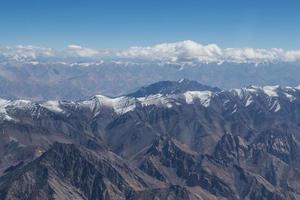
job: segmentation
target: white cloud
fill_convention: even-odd
[[[205,46],[189,40],[181,42],[175,43],[166,43],[160,44],[150,47],[132,47],[124,51],[119,52],[118,55],[119,57],[130,58],[146,59],[155,60],[168,61],[175,62],[180,61],[178,62],[185,61],[202,61],[207,62],[216,61],[222,55],[222,51],[217,45],[213,44]]]
[[[187,61],[200,62],[235,62],[240,63],[251,62],[255,63],[280,61],[287,62],[292,62],[300,59],[300,51],[285,51],[281,49],[265,49],[243,48],[227,48],[223,49],[215,44],[203,45],[189,40],[181,42],[173,43],[165,43],[149,47],[132,47],[124,51],[119,52],[118,56],[124,58],[139,59],[154,60],[174,62],[183,62]]]
[[[215,44],[204,45],[188,40],[184,41],[173,43],[165,43],[144,47],[133,47],[123,50],[97,50],[76,45],[69,45],[64,51],[58,51],[48,48],[30,46],[24,46],[20,45],[15,47],[0,47],[0,57],[10,59],[21,61],[26,60],[38,60],[42,58],[45,60],[50,57],[53,60],[60,61],[67,58],[67,60],[73,62],[77,56],[79,59],[83,58],[93,60],[99,60],[104,58],[108,59],[112,59],[117,62],[127,60],[133,61],[140,60],[147,62],[190,63],[209,63],[213,62],[220,63],[224,62],[247,63],[278,62],[292,62],[300,60],[300,50],[296,51],[287,51],[275,48],[271,49],[238,48],[222,48]]]
[[[56,52],[53,49],[49,48],[38,47],[30,45],[25,46],[23,45],[19,45],[15,47],[0,47],[0,55],[8,59],[16,60],[19,61],[34,60],[40,57],[52,57],[56,56]]]
[[[92,57],[97,55],[100,53],[96,50],[90,49],[91,48],[86,48],[76,45],[69,45],[67,49],[67,53],[70,53],[76,56],[85,57]]]
[[[292,62],[299,60],[300,60],[300,51],[288,51],[286,52],[285,53],[285,61]]]

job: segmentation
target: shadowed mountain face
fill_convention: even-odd
[[[141,88],[135,92],[128,94],[127,96],[139,98],[137,97],[143,97],[151,95],[160,94],[166,95],[184,93],[182,92],[191,91],[208,91],[217,92],[221,91],[220,89],[216,87],[212,87],[204,85],[201,84],[196,81],[191,81],[187,79],[182,79],[178,81],[161,81],[142,88]]]
[[[86,101],[48,101],[39,103],[21,100],[0,100],[0,199],[153,199],[220,199],[245,200],[262,199],[295,200],[300,198],[300,105],[300,89],[296,87],[264,86],[265,87],[250,86],[245,88],[221,91],[192,81],[184,80],[176,82],[160,82],[143,88],[134,93],[114,98],[98,95]]]

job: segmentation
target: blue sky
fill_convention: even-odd
[[[294,0],[96,0],[0,0],[0,45],[7,45],[28,44],[58,48],[63,48],[70,44],[76,44],[93,48],[126,48],[130,46],[140,46],[151,45],[164,42],[172,42],[190,39],[203,44],[215,43],[222,47],[243,47],[266,48],[300,49],[300,0]]]

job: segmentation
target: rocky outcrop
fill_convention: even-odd
[[[72,144],[62,144],[56,143],[50,149],[37,159],[24,166],[17,167],[0,178],[0,189],[1,199],[12,199],[16,200],[21,199],[95,199],[132,199],[135,192],[137,192],[157,187],[162,188],[166,187],[165,185],[129,168],[127,164],[111,152],[104,151],[95,153],[81,147],[77,147]]]

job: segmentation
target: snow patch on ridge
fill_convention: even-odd
[[[141,104],[143,106],[148,106],[152,105],[161,106],[165,106],[169,108],[173,107],[172,106],[172,102],[175,100],[170,96],[174,96],[175,98],[175,95],[165,96],[167,95],[159,94],[154,94],[156,95],[151,95],[144,97],[138,98],[138,100]]]
[[[278,95],[277,91],[279,88],[278,84],[277,86],[266,86],[262,87],[262,89],[264,92],[266,94],[271,97],[278,97]]]
[[[276,100],[272,103],[271,102],[270,110],[276,112],[278,112],[281,108],[281,107],[280,103]]]
[[[283,94],[287,97],[285,98],[288,98],[290,102],[292,102],[296,100],[296,96],[295,98],[293,95],[286,93]]]
[[[249,98],[248,96],[245,106],[247,107],[252,104],[253,100],[252,96],[250,96]]]
[[[4,99],[0,99],[0,119],[7,121],[11,121],[14,119],[8,115],[6,111],[6,106],[9,105],[10,101]]]
[[[11,121],[14,120],[7,112],[6,108],[9,106],[14,107],[12,108],[23,109],[27,109],[31,108],[31,102],[26,100],[21,100],[11,101],[3,99],[0,99],[0,118],[3,120]]]
[[[4,99],[0,99],[0,113],[2,114],[6,114],[6,109],[5,108],[8,104],[10,101]]]
[[[207,107],[209,106],[211,101],[212,93],[211,91],[188,91],[183,94],[185,98],[186,102],[186,103],[191,104],[198,100],[199,101],[200,101],[203,106]]]
[[[192,104],[196,102],[200,102],[203,106],[208,107],[210,104],[211,98],[213,93],[210,91],[190,91],[180,94],[172,94],[168,95],[160,94],[151,95],[137,98],[124,96],[113,98],[108,97],[101,95],[96,95],[93,100],[85,101],[81,102],[80,105],[88,107],[92,111],[97,115],[98,115],[102,108],[107,108],[112,109],[115,113],[119,114],[123,114],[135,110],[139,106],[149,106],[154,105],[160,107],[171,108],[175,105],[181,105],[182,100],[188,104]]]
[[[56,112],[59,113],[64,111],[60,108],[60,104],[59,101],[48,101],[40,105],[43,107],[53,112]]]
[[[101,105],[103,106],[112,108],[116,113],[121,114],[128,112],[134,109],[135,109],[136,105],[135,104],[135,100],[132,98],[124,97],[126,96],[115,98],[110,98],[105,96],[99,95],[96,96],[96,97]]]

